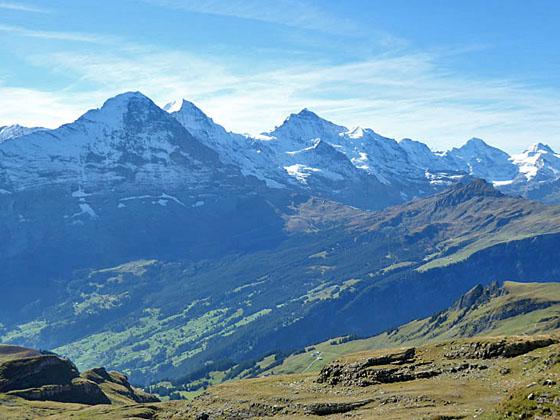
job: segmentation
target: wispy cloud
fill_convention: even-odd
[[[195,13],[200,13],[246,19],[289,26],[303,29],[318,30],[333,33],[339,33],[344,32],[349,33],[356,32],[358,28],[352,22],[330,14],[316,5],[306,0],[200,0],[194,1],[172,0],[143,0],[149,3],[160,6]]]
[[[2,85],[0,80],[0,126],[9,124],[18,123],[28,126],[41,126],[53,128],[63,123],[73,121],[82,114],[84,110],[97,106],[98,102],[103,99],[96,95],[88,99],[86,95],[77,95],[73,97],[57,91],[46,91],[42,90]]]
[[[518,151],[534,141],[545,141],[560,149],[560,90],[539,88],[518,80],[472,77],[446,68],[445,61],[451,55],[471,54],[471,50],[461,48],[449,51],[407,52],[384,54],[344,64],[335,64],[302,57],[300,62],[277,59],[251,67],[251,56],[241,60],[242,65],[222,56],[199,55],[186,51],[132,43],[102,35],[38,30],[0,24],[0,29],[21,36],[90,43],[91,48],[83,49],[68,48],[25,56],[30,63],[71,81],[66,88],[57,91],[33,90],[0,85],[0,124],[18,121],[26,124],[52,126],[72,120],[85,110],[98,105],[108,97],[126,90],[140,90],[162,105],[169,100],[183,97],[194,101],[225,127],[234,131],[256,133],[270,129],[279,123],[290,113],[308,107],[329,119],[348,126],[362,125],[394,138],[410,137],[422,139],[438,150],[459,144],[472,136],[482,137],[495,144],[510,151]]]
[[[560,91],[540,89],[514,80],[469,78],[445,69],[440,62],[442,58],[438,54],[414,53],[378,57],[359,62],[336,65],[301,63],[277,63],[280,70],[258,71],[240,73],[223,62],[180,51],[166,51],[153,47],[137,47],[130,51],[123,50],[116,54],[59,53],[36,57],[33,64],[48,66],[55,71],[76,75],[76,82],[57,94],[69,103],[85,103],[93,97],[107,96],[126,90],[141,90],[162,105],[168,100],[184,97],[193,100],[219,122],[234,131],[256,133],[270,129],[290,113],[308,106],[327,118],[349,126],[359,125],[371,127],[383,134],[398,138],[409,137],[423,139],[436,149],[458,144],[473,136],[478,136],[510,151],[517,151],[540,139],[560,147]]]
[[[0,9],[15,11],[23,12],[38,13],[49,13],[52,12],[48,9],[25,3],[17,2],[10,2],[0,1]]]
[[[94,34],[58,31],[42,30],[31,29],[21,26],[1,24],[0,22],[0,32],[6,32],[14,35],[48,40],[71,41],[89,43],[107,43],[111,41],[111,37]]]

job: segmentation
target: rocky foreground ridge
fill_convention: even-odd
[[[111,404],[115,402],[138,403],[159,402],[158,398],[131,386],[126,376],[114,371],[108,371],[103,368],[97,368],[85,371],[81,374],[71,361],[49,352],[42,352],[11,345],[0,345],[0,395],[4,394],[7,398],[16,397],[29,401],[45,401],[88,405]]]

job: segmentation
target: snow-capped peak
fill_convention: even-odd
[[[199,136],[206,138],[210,137],[215,139],[226,136],[227,134],[226,130],[221,126],[217,124],[192,102],[191,102],[184,99],[179,102],[175,102],[169,109],[177,109],[176,111],[172,111],[171,114],[184,127],[193,134]]]
[[[469,139],[463,147],[491,147],[482,139],[476,137],[472,137],[474,138]]]
[[[548,153],[555,154],[555,153],[552,148],[548,145],[539,142],[532,145],[524,152],[527,153],[533,153],[531,154],[540,153]]]
[[[446,153],[442,156],[446,163],[455,169],[463,171],[471,175],[485,179],[492,182],[499,181],[497,182],[511,181],[518,173],[518,168],[511,162],[510,157],[507,153],[499,149],[489,145],[483,140],[479,138],[472,138],[459,148],[454,148]]]
[[[6,140],[11,139],[17,138],[40,130],[44,130],[44,128],[38,127],[25,127],[18,124],[11,125],[5,126],[0,126],[0,143]]]
[[[128,113],[132,110],[135,110],[135,117],[140,118],[150,110],[153,111],[159,108],[146,96],[139,92],[127,92],[117,95],[107,100],[100,108],[91,110],[86,113],[77,120],[83,122],[87,121],[112,125],[118,124],[123,122],[124,115]],[[138,112],[142,110],[145,112]]]
[[[162,109],[167,112],[170,113],[176,112],[180,110],[183,105],[184,99],[178,99],[180,100],[175,100],[168,103],[164,105]]]
[[[551,147],[542,143],[536,143],[520,154],[512,156],[512,161],[519,167],[519,171],[528,181],[535,180],[537,181],[551,179],[557,179],[560,175],[560,154],[556,154]]]
[[[308,142],[314,139],[320,138],[326,140],[336,137],[341,133],[348,131],[346,127],[340,126],[320,117],[306,108],[296,114],[292,114],[278,127],[270,133],[266,133],[273,137],[284,140],[288,139],[300,142]]]
[[[347,137],[354,139],[363,138],[365,133],[363,128],[358,126],[354,128],[346,133]]]

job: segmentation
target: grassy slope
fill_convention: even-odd
[[[523,238],[560,232],[560,207],[553,207],[499,194],[482,184],[461,188],[380,212],[367,212],[322,200],[311,200],[293,208],[291,213],[284,215],[287,238],[280,246],[216,260],[198,262],[141,260],[106,269],[93,269],[75,273],[70,279],[62,279],[60,284],[65,300],[45,310],[44,315],[26,324],[0,328],[0,340],[55,350],[70,357],[82,368],[94,365],[105,365],[132,375],[133,379],[146,382],[187,373],[209,361],[220,362],[230,357],[238,361],[257,358],[276,350],[289,351],[334,335],[345,334],[353,326],[360,335],[368,335],[442,308],[472,285],[449,280],[444,291],[439,289],[442,268],[454,269],[452,263],[483,249]],[[396,303],[403,306],[392,312],[380,306],[380,314],[371,314],[369,304],[382,293],[391,294],[394,284],[412,278],[420,286],[429,275],[435,281],[424,287],[443,299],[427,309],[423,301],[406,301],[409,284],[404,284]],[[495,273],[473,273],[478,282],[496,278]],[[560,280],[538,271],[537,280]],[[500,264],[500,255],[486,257]],[[391,319],[382,318],[389,313],[397,314]],[[524,278],[521,270],[513,278]],[[507,269],[515,265],[503,262]]]
[[[441,419],[478,418],[484,419],[529,418],[536,414],[544,414],[551,418],[558,418],[560,411],[557,400],[560,393],[556,384],[560,378],[560,344],[555,344],[510,358],[472,359],[467,357],[459,360],[451,360],[444,355],[448,352],[473,343],[501,342],[503,338],[486,337],[471,339],[461,339],[416,347],[415,363],[421,368],[440,369],[445,373],[432,378],[367,386],[337,385],[333,386],[317,383],[317,373],[282,375],[231,382],[210,388],[206,393],[193,402],[164,407],[163,419],[177,414],[180,418],[194,418],[198,412],[210,413],[218,418],[225,419],[235,415],[262,418],[277,412],[274,418],[285,419],[322,418],[307,414],[316,405],[359,403],[350,413],[328,416],[333,419],[355,418],[360,419],[384,418],[391,419]],[[392,350],[354,354],[343,363],[363,362],[372,356],[379,356]],[[448,368],[468,363],[474,368],[458,372],[450,372]],[[507,339],[520,343],[537,337],[511,337]],[[549,381],[552,385],[544,385]]]
[[[321,366],[334,359],[350,364],[389,352],[385,347],[417,347],[417,362],[421,365],[445,368],[465,363],[463,359],[451,360],[443,356],[451,350],[460,349],[473,342],[482,343],[502,340],[495,335],[507,335],[509,340],[533,340],[535,334],[557,330],[560,317],[560,283],[522,283],[506,282],[502,287],[488,286],[483,293],[468,293],[448,310],[426,319],[413,321],[390,333],[385,333],[369,339],[350,341],[342,344],[322,343],[302,354],[288,357],[283,364],[265,373],[273,376],[229,382],[212,387],[193,401],[150,404],[129,404],[112,396],[115,405],[90,407],[80,405],[45,402],[30,402],[0,395],[0,418],[102,419],[121,418],[195,418],[199,413],[210,412],[225,420],[229,415],[243,413],[261,416],[282,409],[279,419],[316,418],[305,414],[310,407],[326,403],[368,403],[351,411],[354,418],[384,418],[399,419],[416,418],[435,419],[439,416],[474,416],[488,419],[517,418],[520,413],[546,414],[555,411],[554,398],[560,397],[557,386],[542,385],[548,380],[558,382],[560,378],[560,343],[509,359],[472,360],[468,363],[484,364],[486,369],[446,374],[433,378],[368,387],[330,386],[316,383],[317,372]],[[466,339],[459,337],[475,330],[480,337]],[[274,360],[269,355],[259,363],[264,368]],[[535,400],[527,398],[532,393],[536,395]],[[347,418],[341,414],[331,418]]]
[[[554,419],[560,412],[556,402],[560,395],[557,384],[560,379],[560,346],[557,335],[552,337],[556,343],[514,357],[482,359],[463,357],[459,359],[448,358],[446,354],[476,343],[495,343],[504,339],[491,337],[460,339],[417,347],[413,363],[420,369],[436,369],[442,372],[439,376],[363,387],[345,384],[333,386],[317,382],[317,372],[233,381],[213,387],[194,401],[86,407],[82,405],[45,402],[30,402],[0,395],[0,418],[13,419],[30,419],[43,418],[60,420],[70,418],[100,420],[121,418],[170,419],[196,420],[209,414],[211,419],[252,418],[303,419],[326,418],[310,414],[318,406],[329,406],[345,404],[356,404],[348,413],[329,416],[330,419],[354,418],[359,419],[383,418],[392,419],[427,419],[478,418],[492,420],[511,418],[531,418],[536,414]],[[349,355],[342,363],[360,363],[371,357],[394,352],[385,350]],[[537,339],[549,339],[552,336],[508,337],[507,341],[521,343]],[[455,372],[449,369],[469,363],[472,368]],[[374,368],[393,368],[396,366],[385,365]]]
[[[528,335],[556,330],[560,328],[560,283],[524,283],[504,282],[504,288],[507,293],[493,298],[488,302],[473,308],[465,313],[463,310],[451,309],[445,312],[447,319],[439,325],[430,318],[412,321],[395,330],[381,334],[371,338],[355,340],[340,344],[335,344],[337,340],[331,340],[308,347],[304,353],[290,356],[279,366],[263,373],[266,374],[285,374],[318,371],[327,363],[338,358],[342,355],[374,349],[423,344],[429,342],[439,341],[475,335]],[[509,315],[503,312],[522,304],[527,305],[527,301],[537,305],[551,305],[545,307]],[[483,329],[474,333],[474,326],[478,326]],[[505,319],[496,319],[503,315]]]

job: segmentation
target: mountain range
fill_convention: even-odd
[[[1,128],[0,155],[0,286],[6,298],[0,308],[0,338],[1,342],[50,349],[73,358],[80,368],[101,365],[122,370],[138,383],[193,376],[209,365],[234,366],[242,361],[257,359],[273,351],[289,352],[318,341],[345,334],[371,335],[444,309],[474,285],[499,281],[559,281],[560,263],[551,252],[560,242],[560,207],[549,205],[560,199],[560,155],[541,143],[514,157],[477,139],[444,153],[433,152],[422,142],[406,139],[398,142],[367,129],[348,129],[325,120],[307,109],[289,116],[280,126],[255,138],[228,132],[187,100],[161,108],[141,93],[129,92],[109,99],[100,107],[57,129]]]
[[[85,188],[94,180],[101,182],[124,180],[126,170],[137,170],[137,176],[170,183],[187,178],[186,174],[172,173],[179,168],[169,164],[188,148],[198,148],[200,143],[216,154],[221,164],[234,167],[245,177],[255,177],[271,188],[294,188],[359,207],[377,209],[432,193],[466,175],[484,179],[505,192],[549,202],[558,202],[557,192],[560,175],[560,156],[545,144],[536,143],[520,154],[511,156],[477,138],[473,138],[460,147],[444,152],[433,152],[423,143],[409,139],[398,141],[383,136],[370,129],[349,129],[326,120],[306,109],[291,115],[279,126],[273,130],[254,137],[229,132],[210,118],[191,102],[184,100],[169,104],[161,109],[139,92],[128,92],[110,99],[98,110],[89,111],[76,121],[54,130],[16,126],[0,127],[0,152],[4,158],[0,170],[3,188],[7,191],[24,189],[48,178],[51,183],[61,183],[64,177]],[[195,137],[197,142],[175,144],[162,139],[178,129],[169,116]],[[140,117],[147,125],[143,140],[130,130],[133,125],[140,126]],[[127,154],[145,160],[142,170],[126,160]],[[29,167],[26,172],[17,172],[14,165]],[[212,169],[216,165],[201,161],[206,170]],[[364,198],[364,191],[371,191],[375,197]],[[162,173],[164,165],[170,173]],[[125,140],[124,132],[132,134]],[[29,178],[30,168],[35,175]]]

